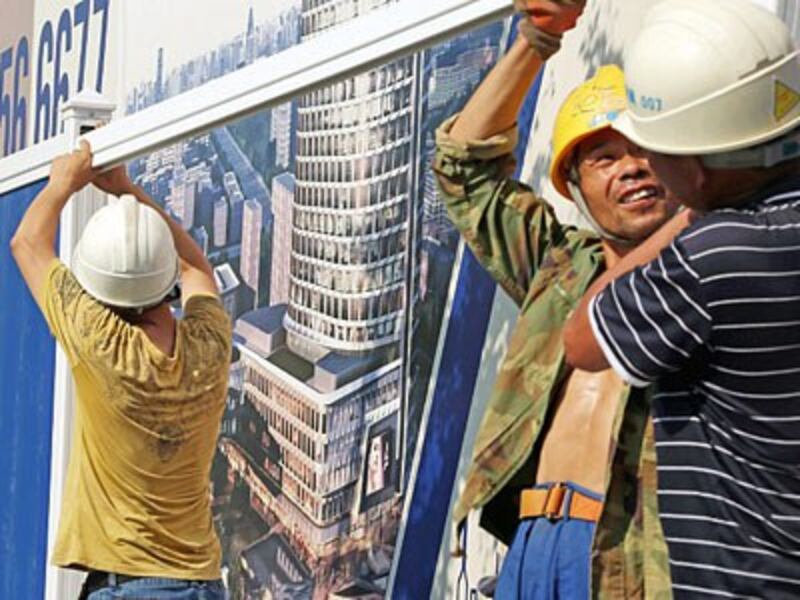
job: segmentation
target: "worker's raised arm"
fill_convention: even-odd
[[[43,190],[38,194],[25,213],[11,241],[11,251],[27,285],[38,304],[42,306],[41,292],[48,269],[56,255],[55,246],[60,214],[70,197],[85,186],[96,175],[91,166],[92,158],[90,147],[86,142],[82,142],[80,148],[71,153],[57,157],[51,165],[49,181]]]
[[[522,16],[516,41],[505,55],[492,70],[469,100],[450,131],[451,139],[460,142],[467,142],[478,139],[485,139],[508,130],[516,123],[519,111],[532,84],[538,75],[545,60],[559,49],[562,35],[574,27],[585,3],[572,0],[515,0],[514,4]]]
[[[213,269],[200,247],[188,233],[160,206],[140,187],[131,181],[124,166],[119,166],[95,176],[92,183],[101,190],[114,195],[131,194],[140,202],[152,208],[158,212],[169,226],[181,264],[181,277],[182,299],[183,304],[192,295],[198,293],[206,293],[217,294],[218,290],[213,275]]]
[[[480,139],[485,139],[509,129],[516,123],[519,111],[532,84],[544,62],[521,35],[483,81],[467,103],[449,133],[454,140],[464,142]]]
[[[517,7],[525,7],[518,40],[487,76],[461,112],[445,121],[436,132],[437,152],[433,167],[439,187],[439,197],[447,209],[450,219],[482,265],[517,304],[522,304],[530,286],[549,250],[565,243],[565,232],[552,210],[531,188],[512,178],[515,162],[513,154],[517,144],[516,119],[524,100],[546,57],[559,48],[561,34],[541,32],[534,24],[553,26],[553,31],[565,31],[573,26],[584,4],[538,0],[517,0]]]

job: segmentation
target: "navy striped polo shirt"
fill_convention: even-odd
[[[739,208],[713,211],[687,228],[654,261],[614,281],[591,303],[590,316],[594,333],[612,367],[631,384],[642,386],[656,383],[653,406],[658,459],[659,509],[668,548],[675,598],[800,598],[800,179],[793,179],[762,193]]]

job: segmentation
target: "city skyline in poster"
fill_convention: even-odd
[[[435,50],[391,63],[199,137],[163,149],[129,164],[131,175],[181,222],[210,257],[224,305],[234,321],[236,351],[225,419],[212,474],[215,515],[224,550],[227,582],[236,598],[258,597],[264,593],[320,598],[357,593],[384,595],[400,521],[410,464],[415,451],[457,238],[443,214],[429,170],[434,127],[464,99],[496,57],[501,25],[446,43]],[[312,15],[292,9],[268,21],[259,21],[251,8],[239,34],[168,72],[163,48],[154,48],[152,79],[135,86],[126,96],[127,111],[134,112],[298,42]]]

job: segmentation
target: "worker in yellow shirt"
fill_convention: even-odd
[[[91,150],[85,141],[79,149],[52,162],[49,181],[27,210],[11,242],[13,255],[51,330],[68,359],[76,385],[77,397],[73,439],[62,511],[52,559],[56,565],[88,572],[80,598],[141,597],[163,600],[221,599],[227,596],[220,578],[221,549],[212,522],[209,493],[210,468],[225,402],[231,349],[231,323],[221,304],[210,264],[192,238],[128,178],[123,166],[102,174],[93,169]],[[120,197],[91,217],[76,248],[71,269],[57,258],[54,249],[60,213],[70,197],[89,183]],[[169,305],[180,296],[184,316],[176,321]]]

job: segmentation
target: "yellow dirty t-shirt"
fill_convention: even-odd
[[[195,295],[187,301],[182,319],[177,322],[174,351],[171,357],[161,352],[140,329],[130,325],[86,293],[65,265],[56,259],[48,270],[43,297],[45,318],[68,358],[76,385],[77,397],[71,453],[53,561],[57,565],[134,575],[192,579],[217,579],[220,575],[220,546],[213,527],[209,494],[210,470],[226,396],[231,347],[231,323],[219,300],[211,295]]]

